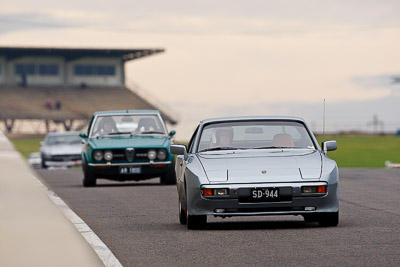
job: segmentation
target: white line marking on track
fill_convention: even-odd
[[[42,188],[48,195],[51,200],[58,206],[79,232],[86,240],[93,249],[97,254],[106,267],[122,267],[122,265],[114,255],[111,251],[101,240],[90,228],[81,218],[68,207],[66,203],[51,190],[46,187],[37,177],[33,176]]]

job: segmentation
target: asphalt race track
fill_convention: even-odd
[[[67,170],[37,170],[38,175],[47,186],[57,194],[84,220],[109,248],[124,266],[297,266],[301,265],[346,266],[398,266],[400,262],[400,169],[340,169],[340,222],[338,227],[321,228],[315,223],[305,223],[301,216],[236,217],[227,219],[209,217],[207,230],[190,231],[184,226],[179,224],[176,186],[160,186],[157,179],[141,182],[126,182],[122,183],[100,180],[95,188],[82,188],[82,173],[80,169]]]

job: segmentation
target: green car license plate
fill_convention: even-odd
[[[119,174],[141,174],[141,167],[139,166],[121,166],[119,169]]]

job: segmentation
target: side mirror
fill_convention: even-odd
[[[82,138],[87,138],[87,135],[85,133],[81,133],[78,135]]]
[[[176,133],[175,129],[174,131],[173,129],[171,132],[170,130],[169,136],[171,136],[171,137],[175,135]]]
[[[170,145],[170,152],[173,154],[180,155],[184,155],[184,159],[186,160],[188,156],[187,153],[187,151],[186,146],[182,145]]]
[[[322,149],[325,155],[327,154],[327,151],[333,151],[337,149],[337,142],[333,140],[329,141],[322,142]]]
[[[44,142],[45,141],[40,141],[40,146],[43,146]]]

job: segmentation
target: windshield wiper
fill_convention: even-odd
[[[276,146],[267,146],[263,147],[257,147],[252,149],[274,149],[278,148],[277,149],[289,148],[293,148],[295,147],[290,147]]]
[[[126,134],[130,134],[132,133],[128,131],[126,132],[112,132],[104,135],[115,135]]]
[[[143,132],[139,133],[141,134],[164,134],[164,132],[156,131],[145,131]]]
[[[223,150],[237,150],[240,148],[228,147],[215,147],[213,148],[205,149],[198,152],[214,151]]]

